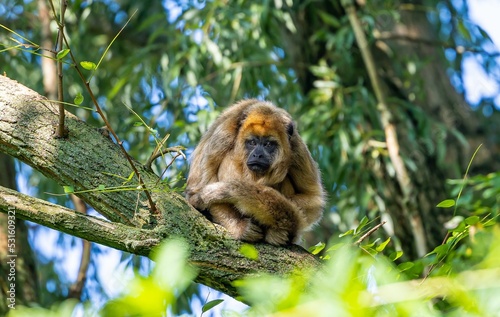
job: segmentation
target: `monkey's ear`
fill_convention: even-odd
[[[287,129],[286,129],[289,139],[291,138],[293,134],[295,129],[295,125],[293,121],[291,122],[287,125]]]

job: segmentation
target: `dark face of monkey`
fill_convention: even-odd
[[[270,137],[266,136],[251,136],[245,140],[245,148],[247,155],[247,160],[246,164],[249,169],[254,172],[258,174],[264,174],[269,169],[272,164],[276,152],[278,148],[278,142]]]

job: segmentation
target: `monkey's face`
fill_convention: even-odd
[[[249,112],[241,123],[235,146],[235,152],[238,157],[237,161],[244,166],[245,172],[242,174],[247,178],[268,186],[272,186],[281,182],[286,177],[292,156],[290,139],[294,131],[293,123],[289,117],[273,108],[269,108],[264,104]]]
[[[260,174],[264,174],[268,171],[272,164],[275,158],[276,153],[279,145],[278,141],[268,136],[262,136],[250,135],[245,141],[244,145],[247,156],[246,166],[253,172]]]

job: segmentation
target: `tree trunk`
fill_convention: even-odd
[[[138,184],[136,175],[130,182],[124,182],[132,172],[127,160],[114,142],[71,114],[66,113],[66,125],[70,131],[67,139],[55,139],[54,134],[54,125],[57,121],[57,106],[31,90],[4,76],[0,76],[0,150],[27,163],[62,186],[72,186],[79,197],[112,222],[102,220],[33,198],[0,188],[0,211],[6,213],[14,205],[16,209],[16,216],[95,242],[140,255],[149,256],[152,248],[168,237],[183,237],[191,247],[190,263],[200,269],[196,281],[233,296],[238,294],[231,282],[248,274],[264,272],[280,275],[290,274],[301,268],[314,268],[319,266],[318,260],[299,246],[282,248],[264,244],[255,245],[259,253],[259,260],[250,260],[240,253],[241,242],[231,239],[223,228],[210,222],[186,203],[183,197],[172,191],[160,181],[158,177],[139,163],[135,162],[142,179],[150,191],[159,213],[155,215],[150,213],[144,193],[137,190]]]
[[[468,163],[481,141],[486,143],[473,163],[472,171],[481,171],[480,166],[488,166],[489,170],[482,170],[482,172],[490,172],[500,167],[500,163],[498,147],[486,137],[490,132],[479,128],[486,120],[481,114],[474,112],[452,85],[447,70],[447,62],[444,56],[444,48],[437,37],[438,33],[428,20],[426,12],[410,6],[410,10],[400,10],[400,21],[395,21],[388,17],[383,21],[379,21],[379,39],[376,43],[378,50],[379,71],[393,89],[392,94],[401,96],[419,107],[428,119],[431,126],[433,147],[429,148],[429,144],[409,142],[408,127],[401,123],[398,129],[402,138],[402,150],[405,156],[410,158],[417,164],[412,176],[419,211],[412,217],[423,224],[427,252],[443,242],[446,231],[443,224],[452,217],[451,212],[441,208],[436,208],[437,203],[447,198],[446,194],[445,181],[450,178],[454,179],[463,177]],[[405,85],[402,79],[401,69],[413,62],[416,66],[420,81]],[[411,245],[418,237],[399,233],[402,244]],[[392,219],[404,219],[401,214],[395,213]],[[414,120],[413,130],[418,131],[418,120]],[[464,135],[465,139],[458,138],[459,133]],[[413,221],[407,217],[407,224]]]

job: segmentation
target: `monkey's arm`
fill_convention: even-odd
[[[304,217],[304,225],[303,230],[307,230],[321,219],[325,204],[325,193],[323,189],[319,170],[316,164],[303,141],[298,136],[294,136],[291,141],[293,150],[292,161],[287,178],[283,183],[283,187],[280,191],[294,203],[298,206]]]
[[[299,230],[308,230],[321,219],[325,203],[324,195],[321,186],[313,186],[312,188],[308,188],[307,191],[297,194],[287,195],[292,203],[296,205],[300,211],[303,218],[302,226]]]
[[[206,207],[210,208],[211,205],[223,203],[228,203],[233,205],[239,210],[242,215],[250,217],[254,219],[260,224],[268,228],[264,239],[271,244],[281,245],[294,240],[298,235],[299,230],[303,228],[303,218],[299,209],[285,197],[275,189],[257,184],[233,180],[226,182],[216,182],[205,187],[200,193],[200,197]]]

